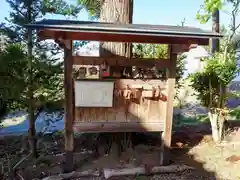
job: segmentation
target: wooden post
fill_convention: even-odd
[[[72,72],[73,68],[72,49],[72,42],[73,41],[69,40],[68,41],[64,41],[64,78],[65,98],[65,119],[64,123],[65,127],[64,135],[65,141],[65,165],[63,171],[66,173],[72,172],[74,168],[73,159],[74,142],[73,131],[73,120],[74,116],[73,111],[74,111],[73,96],[73,87]]]
[[[162,134],[162,146],[161,151],[162,149],[161,156],[161,165],[168,165],[170,162],[170,156],[169,151],[171,147],[172,126],[173,116],[173,106],[175,91],[175,85],[176,67],[177,53],[174,52],[174,49],[172,45],[169,45],[168,50],[168,55],[170,60],[169,67],[167,70],[167,98],[164,123],[164,130]]]

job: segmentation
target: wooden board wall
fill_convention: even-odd
[[[83,107],[75,108],[75,119],[74,123],[73,128],[75,132],[125,132],[132,131],[130,132],[147,131],[162,131],[164,126],[163,127],[165,113],[166,109],[166,103],[167,97],[159,100],[151,100],[151,98],[145,98],[126,100],[125,98],[114,93],[114,103],[112,108],[85,108]],[[124,80],[116,80],[115,87],[115,92],[122,89],[128,85],[134,87],[138,86],[142,84],[146,88],[150,86],[160,86],[164,95],[166,87],[166,83],[159,80],[151,80],[147,82],[140,80]]]

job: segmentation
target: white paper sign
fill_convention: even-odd
[[[79,81],[75,81],[75,106],[78,107],[112,107],[113,105],[113,96],[114,82],[110,81],[85,81],[77,80]]]

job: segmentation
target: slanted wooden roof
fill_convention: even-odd
[[[205,45],[209,44],[209,38],[221,38],[222,35],[208,31],[203,30],[198,28],[190,27],[175,26],[155,25],[131,24],[118,24],[98,22],[83,21],[63,20],[55,20],[47,19],[38,22],[26,25],[26,27],[37,29],[39,33],[40,39],[54,39],[58,38],[74,40],[106,41],[119,42],[127,42],[150,43],[177,44],[194,44]]]

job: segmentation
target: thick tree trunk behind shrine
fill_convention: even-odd
[[[105,1],[101,9],[100,20],[100,21],[104,22],[108,22],[122,24],[130,24],[132,23],[133,11],[133,0],[105,0]],[[101,42],[100,47],[100,56],[112,56],[116,55],[128,57],[131,57],[132,51],[131,43],[121,43],[105,42]]]
[[[100,21],[103,22],[108,22],[120,24],[130,24],[132,23],[133,11],[133,0],[105,0],[103,5],[102,6],[100,16]],[[131,138],[131,133],[115,133],[113,134],[107,134],[107,138],[104,133],[101,139],[107,143],[107,149],[105,149],[105,152],[110,150],[111,155],[119,155],[120,152],[127,146],[129,146],[130,136]],[[101,57],[112,56],[121,56],[128,57],[130,58],[132,54],[132,47],[131,43],[126,43],[106,42],[100,42],[100,48],[99,53]],[[98,141],[101,142],[103,141]]]

